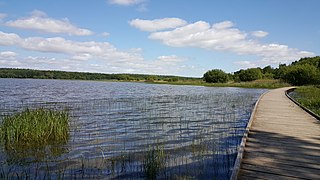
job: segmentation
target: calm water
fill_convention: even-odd
[[[148,177],[148,173],[156,171],[157,178],[171,178],[175,179],[184,178],[207,179],[217,178],[222,179],[228,179],[236,156],[238,146],[255,102],[265,90],[257,89],[227,88],[220,88],[193,86],[160,85],[139,83],[102,82],[53,80],[13,79],[0,79],[0,115],[9,115],[27,108],[34,108],[43,107],[55,109],[69,109],[71,116],[71,123],[70,139],[67,144],[56,147],[49,147],[39,152],[9,152],[3,146],[0,152],[1,170],[10,176],[29,174],[33,177],[40,177],[95,178],[107,179],[114,178],[122,178],[135,179]],[[153,168],[152,164],[156,164],[158,168]]]

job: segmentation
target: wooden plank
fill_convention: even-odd
[[[255,153],[247,152],[246,150],[245,155],[245,159],[252,159],[256,161],[258,162],[256,163],[262,163],[258,160],[262,158],[265,159],[271,159],[274,161],[284,161],[297,164],[298,165],[302,165],[302,164],[307,167],[308,166],[312,165],[316,167],[319,167],[320,165],[317,161],[303,158],[297,159],[298,158],[293,158],[290,156],[275,156],[275,154],[267,153],[263,153],[257,154],[259,153]]]
[[[279,175],[293,178],[306,179],[311,179],[309,180],[316,179],[320,179],[320,175],[317,171],[317,173],[311,173],[308,171],[303,171],[303,169],[292,169],[290,170],[282,168],[274,167],[270,167],[262,165],[243,164],[243,169],[254,171],[267,173],[275,175]]]
[[[259,148],[249,147],[250,146],[246,147],[246,151],[252,153],[264,153],[273,154],[277,154],[277,156],[289,156],[292,158],[304,158],[320,161],[320,159],[319,152],[315,152],[313,153],[310,151],[304,151],[295,149],[291,149],[285,148],[287,149],[275,148],[270,147],[266,148]]]
[[[250,179],[256,179],[273,180],[298,180],[299,178],[290,177],[286,176],[272,174],[264,172],[254,171],[243,169],[242,168],[239,174],[238,179],[245,179],[243,180]]]
[[[273,146],[280,146],[284,148],[289,147],[287,148],[293,147],[291,148],[296,148],[298,147],[302,149],[303,148],[313,150],[318,150],[319,153],[320,151],[320,146],[315,146],[318,145],[314,143],[310,143],[305,141],[301,143],[292,141],[288,141],[272,140],[271,138],[267,139],[262,139],[264,138],[258,139],[252,139],[252,138],[247,140],[247,143],[250,143],[259,145],[264,146],[262,145]]]
[[[289,88],[281,88],[270,91],[262,97],[257,107],[246,143],[245,150],[238,179],[320,179],[320,122],[312,116],[307,113],[286,97],[285,92]]]
[[[270,159],[263,159],[265,160],[260,160],[263,165],[263,166],[270,167],[278,167],[281,169],[293,170],[297,169],[298,171],[301,170],[307,172],[309,171],[313,173],[317,173],[320,172],[320,166],[310,164],[307,166],[305,166],[305,163],[301,163],[289,161],[283,161],[281,160],[273,161]],[[243,164],[252,164],[254,165],[256,163],[255,160],[249,159],[247,158],[243,160]]]
[[[307,155],[314,156],[318,156],[320,151],[320,149],[319,148],[305,147],[300,147],[298,150],[295,145],[289,144],[288,146],[288,144],[284,147],[280,145],[284,145],[280,143],[257,143],[247,142],[246,146],[248,152],[250,148],[258,150],[263,150],[267,149],[268,150],[269,148],[277,146],[278,147],[277,149],[278,151],[282,151],[284,152],[288,151],[300,154],[302,152]]]

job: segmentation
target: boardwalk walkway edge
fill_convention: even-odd
[[[230,180],[236,180],[240,170],[242,160],[244,155],[244,151],[246,143],[250,130],[255,114],[258,105],[263,96],[269,92],[270,91],[267,91],[263,93],[256,102],[251,114],[250,118],[247,125],[245,132],[242,138],[241,142],[239,146],[238,153],[233,167],[231,177],[230,175]]]
[[[286,96],[297,105],[307,112],[314,117],[319,120],[320,120],[320,116],[319,116],[315,113],[304,106],[298,102],[289,95],[289,93],[295,90],[297,88],[293,87],[295,88],[287,89],[289,90],[285,91]]]

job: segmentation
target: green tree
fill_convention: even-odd
[[[226,83],[228,80],[228,74],[223,71],[219,69],[212,69],[214,70],[210,70],[205,73],[203,77],[204,81],[205,81],[209,83]]]
[[[241,70],[238,75],[239,75],[239,77],[240,81],[253,81],[259,79],[261,79],[263,75],[260,69],[256,68],[252,68],[245,70]]]
[[[301,64],[297,65],[292,65],[287,67],[281,77],[281,79],[293,85],[299,85],[318,84],[319,82],[319,71],[315,66],[308,64]]]

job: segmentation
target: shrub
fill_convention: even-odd
[[[303,65],[298,65],[288,66],[285,70],[281,77],[281,79],[293,85],[299,85],[297,86],[304,85],[315,84],[319,83],[319,73],[316,67],[309,64],[301,64]]]
[[[241,70],[239,73],[239,77],[240,81],[252,81],[256,80],[261,79],[263,75],[260,69],[256,68],[252,68],[245,70]]]
[[[219,69],[212,69],[214,70],[210,70],[205,73],[203,77],[204,81],[205,81],[209,83],[226,83],[228,80],[228,74],[223,71]]]

